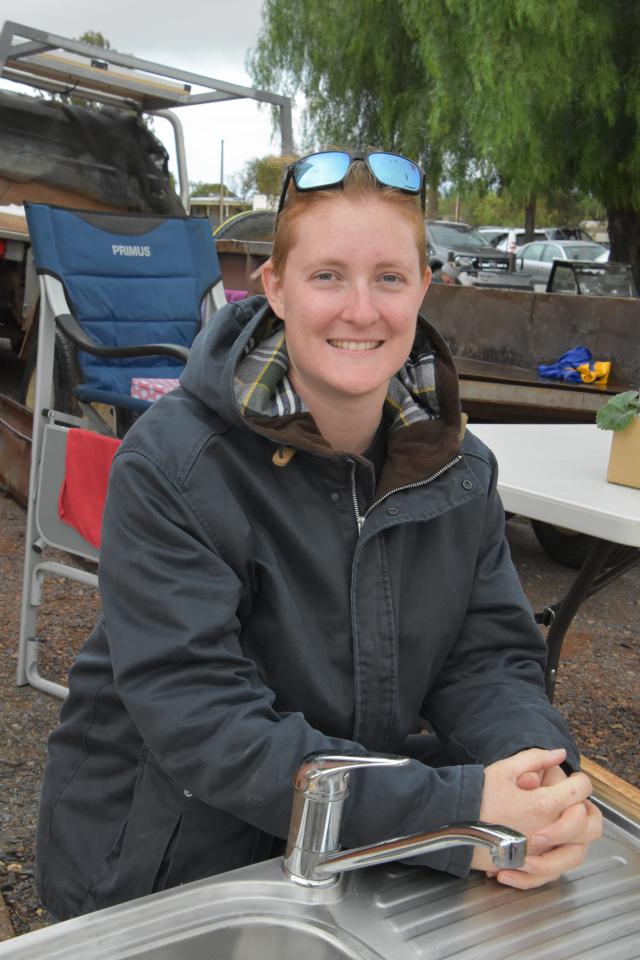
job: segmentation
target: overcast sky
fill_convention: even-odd
[[[247,50],[255,44],[261,21],[262,0],[147,0],[0,0],[0,23],[9,20],[75,39],[88,30],[101,32],[114,50],[219,79],[252,86],[244,65]],[[224,138],[224,178],[226,183],[253,157],[280,152],[279,136],[272,137],[269,107],[259,108],[254,100],[187,107],[177,111],[184,127],[190,180],[219,181],[221,142]],[[156,133],[170,143],[169,125],[164,121],[156,121]]]

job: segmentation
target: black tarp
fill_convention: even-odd
[[[171,183],[168,170],[168,155],[163,145],[146,126],[137,114],[107,107],[92,110],[79,106],[0,91],[0,176],[19,182],[33,181],[66,189],[119,209],[135,212],[151,212],[168,215],[185,213]]]

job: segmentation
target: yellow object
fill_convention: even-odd
[[[272,461],[275,466],[282,467],[286,467],[296,452],[295,447],[283,446],[279,446],[272,457]]]
[[[611,361],[593,361],[591,364],[587,363],[578,365],[576,368],[579,372],[584,383],[588,383],[595,382],[605,384],[607,383],[611,368]]]

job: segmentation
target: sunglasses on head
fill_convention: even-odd
[[[287,168],[277,213],[278,218],[285,204],[289,183],[293,181],[295,188],[300,192],[326,189],[342,184],[350,167],[354,161],[359,160],[364,162],[377,182],[381,185],[420,197],[422,210],[425,211],[425,180],[423,172],[416,163],[400,155],[382,151],[358,153],[343,151],[323,151],[306,156],[296,161]]]

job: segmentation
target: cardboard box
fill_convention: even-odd
[[[640,489],[640,417],[634,417],[630,425],[622,431],[613,432],[612,442],[607,474],[607,481]]]

